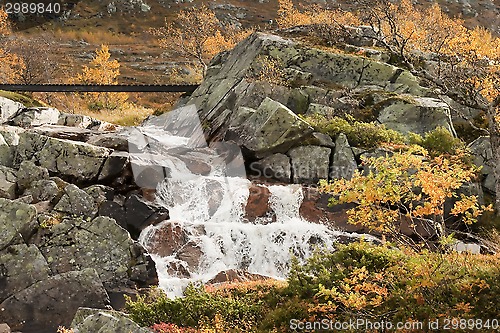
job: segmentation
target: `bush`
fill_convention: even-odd
[[[408,136],[408,142],[411,144],[416,144],[421,146],[427,150],[431,155],[436,156],[443,154],[451,154],[455,153],[457,149],[463,149],[465,146],[464,142],[458,138],[453,137],[453,135],[445,128],[440,126],[430,132],[426,133],[424,137],[414,133],[410,133]]]
[[[356,121],[351,118],[347,120],[340,117],[328,117],[321,115],[315,114],[310,116],[305,116],[303,119],[316,129],[316,131],[326,134],[334,138],[341,133],[344,133],[347,137],[350,144],[357,147],[372,148],[380,146],[383,143],[402,144],[406,141],[404,135],[396,131],[390,129],[386,129],[384,125],[378,124],[373,122],[369,123]]]

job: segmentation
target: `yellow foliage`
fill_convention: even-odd
[[[177,15],[175,22],[166,22],[165,27],[151,30],[159,39],[160,45],[169,52],[194,61],[202,68],[202,75],[204,76],[208,62],[212,57],[221,52],[232,48],[239,41],[249,35],[249,31],[239,31],[230,27],[224,27],[210,8],[203,4],[199,7],[195,7],[180,11]]]
[[[331,200],[331,204],[348,203],[357,203],[357,207],[350,209],[348,213],[350,223],[363,226],[382,233],[398,236],[399,224],[403,217],[408,218],[412,221],[418,218],[424,218],[433,220],[435,232],[440,236],[446,236],[444,216],[444,207],[446,200],[453,197],[455,192],[463,183],[471,180],[475,175],[477,169],[463,164],[460,155],[447,158],[441,156],[429,159],[424,152],[424,156],[415,156],[415,149],[411,148],[404,152],[396,152],[391,156],[376,158],[371,158],[363,162],[372,170],[367,174],[356,172],[351,180],[342,179],[329,183],[323,180],[320,184],[320,190],[335,195]],[[450,213],[462,217],[465,223],[474,223],[481,213],[492,208],[480,206],[476,197],[462,195]]]
[[[90,66],[84,66],[82,72],[76,76],[76,82],[84,84],[109,85],[114,85],[118,84],[117,78],[120,74],[119,69],[120,65],[117,60],[110,60],[109,46],[102,44],[101,48],[96,50],[96,54],[90,63]],[[128,94],[124,93],[113,93],[92,92],[88,93],[84,93],[83,96],[87,103],[90,109],[100,110],[103,109],[112,110],[122,107],[126,102],[128,98]]]
[[[313,6],[312,8],[299,11],[294,5],[292,0],[278,0],[279,6],[276,21],[280,29],[283,29],[300,25],[321,24],[332,25],[358,25],[362,22],[352,13],[339,10],[330,10],[321,8],[317,6]]]
[[[25,70],[25,65],[22,59],[16,55],[9,52],[0,43],[0,80],[6,83],[16,83],[20,78],[21,73]],[[0,39],[6,35],[10,34],[10,25],[7,13],[0,7]]]

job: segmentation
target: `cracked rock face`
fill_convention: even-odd
[[[47,261],[49,266],[53,272],[59,273],[90,268],[94,268],[107,290],[117,289],[127,284],[131,277],[130,270],[135,266],[145,270],[150,260],[149,256],[145,255],[145,250],[136,246],[127,231],[117,225],[113,219],[101,216],[92,220],[87,218],[68,218],[46,230],[42,230],[37,236],[36,244]],[[155,277],[145,277],[150,279]]]
[[[22,203],[0,198],[0,223],[1,227],[0,238],[0,251],[4,249],[9,245],[20,244],[32,234],[34,230],[36,222],[35,220],[36,214],[36,210],[33,206]]]
[[[72,271],[52,276],[47,279],[34,283],[27,288],[10,296],[0,304],[0,321],[8,324],[13,331],[23,330],[26,326],[32,332],[55,332],[59,325],[68,325],[68,317],[73,317],[80,306],[88,306],[104,308],[109,305],[108,296],[94,269],[89,268],[79,271]]]

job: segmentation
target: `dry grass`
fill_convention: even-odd
[[[57,29],[59,30],[54,31],[54,36],[64,42],[83,41],[90,44],[95,45],[99,45],[103,44],[110,45],[133,45],[142,43],[143,39],[135,36],[112,32],[103,30],[99,30],[93,31],[89,29],[67,30]]]

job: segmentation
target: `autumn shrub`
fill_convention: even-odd
[[[496,300],[500,295],[500,284],[498,279],[500,272],[498,255],[471,255],[456,253],[439,254],[426,251],[418,252],[407,249],[401,250],[388,246],[378,246],[363,241],[346,245],[339,245],[335,252],[320,251],[307,260],[305,264],[293,265],[288,281],[290,285],[280,293],[295,295],[294,304],[308,303],[306,311],[299,312],[289,308],[291,318],[305,321],[331,319],[337,321],[362,318],[372,319],[379,318],[392,322],[416,320],[427,321],[443,317],[465,319],[473,318],[494,319],[497,315]],[[269,312],[264,322],[277,316],[286,317],[281,307]]]
[[[383,143],[403,144],[405,141],[405,137],[400,133],[391,129],[387,129],[384,125],[373,122],[368,123],[356,121],[352,118],[345,119],[340,117],[331,117],[315,114],[314,115],[306,116],[303,119],[316,129],[315,130],[328,135],[334,138],[343,132],[347,137],[349,142],[352,146],[368,148],[378,147]]]
[[[446,128],[440,126],[435,129],[427,133],[423,136],[413,133],[408,134],[408,142],[411,144],[415,144],[420,146],[426,149],[432,155],[437,156],[443,154],[453,154],[459,149],[465,148],[464,142],[458,138],[454,137]]]
[[[135,301],[128,300],[126,310],[134,321],[144,326],[150,326],[155,324],[164,323],[174,324],[180,327],[205,328],[212,328],[218,326],[226,326],[227,322],[233,330],[249,332],[256,328],[263,316],[263,312],[266,307],[264,301],[267,294],[280,286],[276,286],[245,288],[243,292],[237,288],[230,290],[207,290],[203,287],[197,287],[191,284],[185,291],[183,298],[169,299],[163,293],[154,292],[150,295],[139,298]]]

